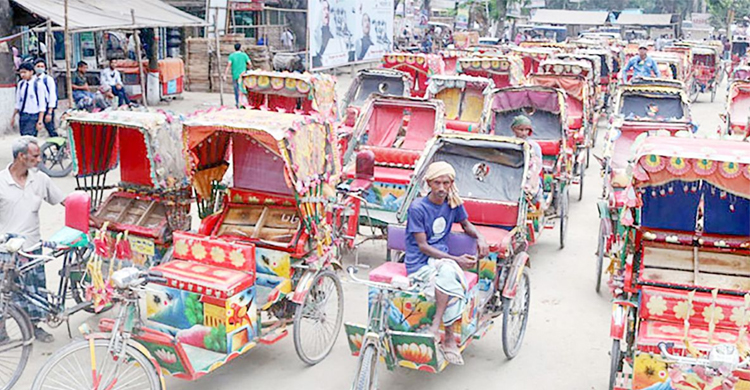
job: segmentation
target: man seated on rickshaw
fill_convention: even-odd
[[[533,203],[538,207],[544,207],[542,179],[541,173],[543,168],[543,154],[540,146],[536,141],[529,138],[533,133],[533,126],[531,121],[526,115],[518,115],[513,120],[511,124],[511,129],[516,138],[524,139],[531,147],[532,151],[530,156],[528,176],[524,186],[525,191],[532,196]]]
[[[652,57],[648,56],[648,50],[647,46],[643,44],[639,46],[638,55],[630,59],[622,72],[622,79],[626,81],[627,73],[630,69],[633,69],[633,74],[632,78],[638,78],[651,77],[660,78],[660,72],[657,63]]]
[[[430,333],[438,337],[440,324],[444,324],[445,336],[443,351],[447,361],[452,364],[463,365],[463,360],[451,326],[461,317],[467,301],[468,287],[462,268],[469,269],[476,266],[477,258],[470,255],[454,256],[449,254],[448,239],[453,223],[460,223],[465,233],[477,240],[479,258],[487,256],[490,250],[486,240],[470,222],[454,182],[455,178],[455,169],[447,162],[435,162],[428,167],[425,178],[430,191],[427,196],[416,199],[408,209],[405,264],[408,274],[414,278],[428,282],[427,296],[434,295],[436,303],[436,311],[432,324],[429,329]]]

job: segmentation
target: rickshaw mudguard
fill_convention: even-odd
[[[629,308],[635,307],[634,303],[627,301],[616,301],[613,303],[610,329],[610,337],[617,340],[624,340],[626,336],[628,326],[627,319]]]
[[[298,304],[302,304],[306,295],[312,286],[313,281],[318,272],[317,270],[312,269],[306,271],[302,276],[298,282],[292,296],[291,301]]]
[[[529,255],[525,252],[519,252],[513,259],[510,267],[508,276],[503,287],[502,296],[506,298],[511,299],[515,297],[518,285],[523,275],[523,271],[529,262]]]
[[[141,343],[132,337],[128,342],[128,345],[131,346],[140,352],[150,361],[154,368],[159,379],[160,390],[166,390],[166,385],[162,367],[147,348]],[[112,336],[112,333],[102,332],[94,332],[83,334],[83,338],[86,340],[110,340]]]

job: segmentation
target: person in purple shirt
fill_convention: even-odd
[[[409,275],[429,275],[429,280],[434,281],[434,295],[436,303],[436,312],[429,332],[438,338],[441,322],[444,326],[445,334],[443,350],[448,362],[459,365],[463,364],[459,348],[453,334],[452,324],[459,319],[466,300],[466,285],[462,269],[468,269],[476,266],[477,258],[470,255],[452,256],[449,252],[447,244],[452,225],[459,222],[465,233],[477,240],[479,259],[489,254],[489,247],[485,239],[469,220],[455,185],[455,170],[450,164],[441,161],[430,164],[424,177],[431,191],[426,197],[416,199],[408,208],[405,264]]]

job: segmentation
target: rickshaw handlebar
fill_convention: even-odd
[[[355,275],[358,271],[356,267],[350,266],[346,268],[350,278],[357,283],[383,290],[398,291],[411,292],[415,292],[419,290],[419,286],[411,285],[405,288],[400,287],[385,283],[371,281],[356,277]]]
[[[675,355],[668,352],[667,349],[673,347],[675,343],[670,343],[660,342],[658,345],[662,358],[667,359],[676,363],[696,366],[711,367],[716,368],[721,365],[730,366],[731,370],[748,368],[750,365],[750,357],[747,358],[737,363],[737,357],[734,357],[730,354],[718,356],[712,359],[714,353],[710,353],[708,358],[697,358]],[[733,346],[727,345],[726,347],[734,348]],[[732,351],[736,354],[736,348]],[[730,359],[721,359],[727,357]]]

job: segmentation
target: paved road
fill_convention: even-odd
[[[529,323],[523,347],[518,357],[510,362],[503,355],[500,338],[500,326],[495,326],[484,338],[473,343],[465,353],[465,367],[451,366],[438,376],[402,369],[390,373],[381,365],[380,385],[382,389],[501,389],[508,390],[546,389],[582,390],[606,388],[608,370],[610,297],[607,292],[597,295],[594,291],[594,256],[598,225],[595,203],[601,187],[597,164],[593,162],[588,170],[584,199],[580,202],[572,200],[568,244],[564,250],[557,249],[557,230],[546,231],[537,245],[530,249],[532,291]],[[350,356],[343,330],[334,349],[326,360],[314,367],[307,367],[296,357],[291,337],[271,346],[262,346],[199,381],[191,383],[169,378],[166,386],[171,390],[233,390],[239,388],[280,389],[349,389],[357,362]],[[57,341],[49,345],[35,343],[32,357],[17,389],[29,389],[35,374],[49,354],[69,341],[64,326],[53,331]],[[693,107],[693,116],[701,126],[701,132],[714,132],[720,123],[718,114],[724,111],[724,86],[713,103],[708,103],[709,95],[702,95]],[[362,322],[366,321],[366,290],[361,286],[345,283],[345,321]],[[64,223],[63,208],[45,205],[41,211],[43,236],[48,237]],[[205,107],[205,101],[217,101],[216,96],[205,94],[187,94],[186,99],[175,103],[170,108],[186,112]],[[360,261],[373,265],[383,263],[385,250],[382,241],[363,247],[360,252]],[[4,166],[10,161],[10,137],[0,143],[0,164]],[[82,322],[96,320],[81,312],[70,319],[73,333]],[[66,191],[73,191],[74,178],[56,179],[57,184]],[[52,263],[46,270],[52,287],[59,264]]]

